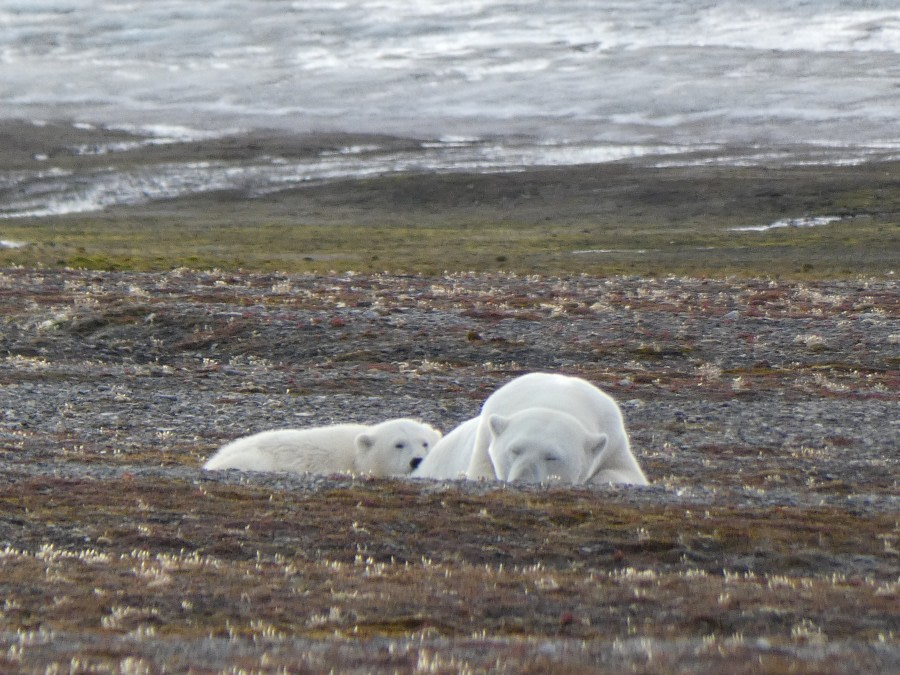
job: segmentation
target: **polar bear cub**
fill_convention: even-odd
[[[376,425],[347,424],[301,429],[282,429],[262,432],[238,439],[220,448],[203,466],[207,471],[232,468],[253,471],[272,471],[298,473],[352,473],[376,476],[407,475],[415,469],[441,437],[441,433],[429,425],[410,419],[401,418],[389,420]]]
[[[532,373],[512,380],[488,397],[477,420],[464,423],[466,434],[472,438],[466,477],[471,479],[488,478],[508,481],[541,482],[555,480],[575,484],[588,483],[624,483],[647,485],[647,479],[631,451],[620,408],[612,398],[583,379],[556,374]]]

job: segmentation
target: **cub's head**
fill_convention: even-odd
[[[419,465],[426,455],[441,437],[441,433],[428,425],[411,419],[394,419],[373,426],[355,438],[357,471],[375,476],[408,475]]]
[[[488,451],[499,479],[511,482],[560,482],[575,484],[586,482],[596,470],[597,461],[608,441],[607,435],[588,432],[574,417],[561,412],[543,409],[531,409],[522,411],[508,417],[492,414],[487,421],[492,439]]]

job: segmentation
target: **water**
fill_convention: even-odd
[[[0,119],[67,120],[87,128],[126,130],[134,140],[97,146],[91,151],[112,155],[144,145],[185,143],[241,131],[275,128],[293,133],[340,132],[396,135],[423,141],[414,152],[363,146],[298,163],[272,157],[252,162],[172,165],[125,174],[80,173],[67,182],[47,158],[33,171],[0,176],[0,217],[71,212],[233,186],[260,194],[306,181],[407,170],[507,170],[536,165],[591,163],[643,158],[663,165],[703,161],[736,164],[795,163],[852,163],[900,158],[900,0],[748,0],[717,2],[702,0],[524,0],[520,2],[411,0],[221,0],[187,1],[0,0]]]

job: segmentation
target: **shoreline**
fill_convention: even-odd
[[[421,156],[452,157],[469,158],[459,168],[463,170],[480,155],[453,154],[454,149],[481,148],[494,151],[497,164],[490,165],[491,153],[481,155],[485,171],[510,171],[557,167],[630,163],[655,168],[702,168],[706,167],[753,168],[847,167],[900,162],[900,142],[856,143],[794,143],[781,140],[770,144],[708,141],[691,143],[655,142],[572,141],[544,139],[523,134],[470,136],[415,134],[316,128],[293,129],[289,126],[239,126],[206,130],[181,124],[92,123],[55,118],[47,119],[0,118],[0,136],[6,141],[0,148],[0,167],[35,170],[55,159],[66,169],[73,158],[87,166],[121,158],[142,162],[141,156],[158,163],[220,159],[244,161],[274,156],[295,159],[352,154],[422,152]],[[454,172],[453,164],[431,166],[428,161],[406,170]],[[547,150],[543,156],[533,150],[543,147]]]
[[[10,172],[4,187],[13,188],[25,175],[32,192],[42,177],[54,177],[58,190],[69,178],[83,183],[81,203],[38,211],[42,217],[96,213],[108,207],[150,204],[157,200],[188,199],[210,192],[237,192],[250,199],[305,187],[418,174],[445,176],[460,174],[486,175],[623,166],[689,178],[707,171],[769,170],[790,172],[800,177],[817,168],[825,172],[900,164],[900,147],[781,144],[771,146],[712,144],[682,145],[548,142],[523,137],[447,138],[404,137],[386,134],[343,132],[292,132],[286,129],[237,129],[212,132],[177,126],[104,126],[58,121],[0,120],[0,172]],[[100,175],[115,176],[119,173],[130,181],[138,181],[145,197],[128,193],[125,181],[118,187],[123,194],[109,194],[93,204],[83,198],[85,191],[112,190],[98,181]],[[29,218],[28,211],[6,207],[5,219]],[[152,185],[169,181],[168,190]]]

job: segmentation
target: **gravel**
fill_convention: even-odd
[[[165,274],[6,271],[0,277],[4,313],[0,329],[1,429],[7,445],[27,451],[28,460],[51,459],[57,466],[107,456],[109,465],[196,465],[222,442],[261,429],[416,416],[445,430],[477,413],[483,397],[516,375],[531,371],[559,371],[587,378],[620,400],[636,450],[656,478],[696,487],[704,463],[725,454],[737,469],[773,462],[803,468],[826,481],[840,479],[865,493],[870,484],[893,487],[884,470],[896,461],[900,418],[896,413],[900,335],[897,284],[867,281],[802,284],[674,279],[551,279],[497,275],[449,275],[441,278],[372,276],[292,277],[178,270]]]

